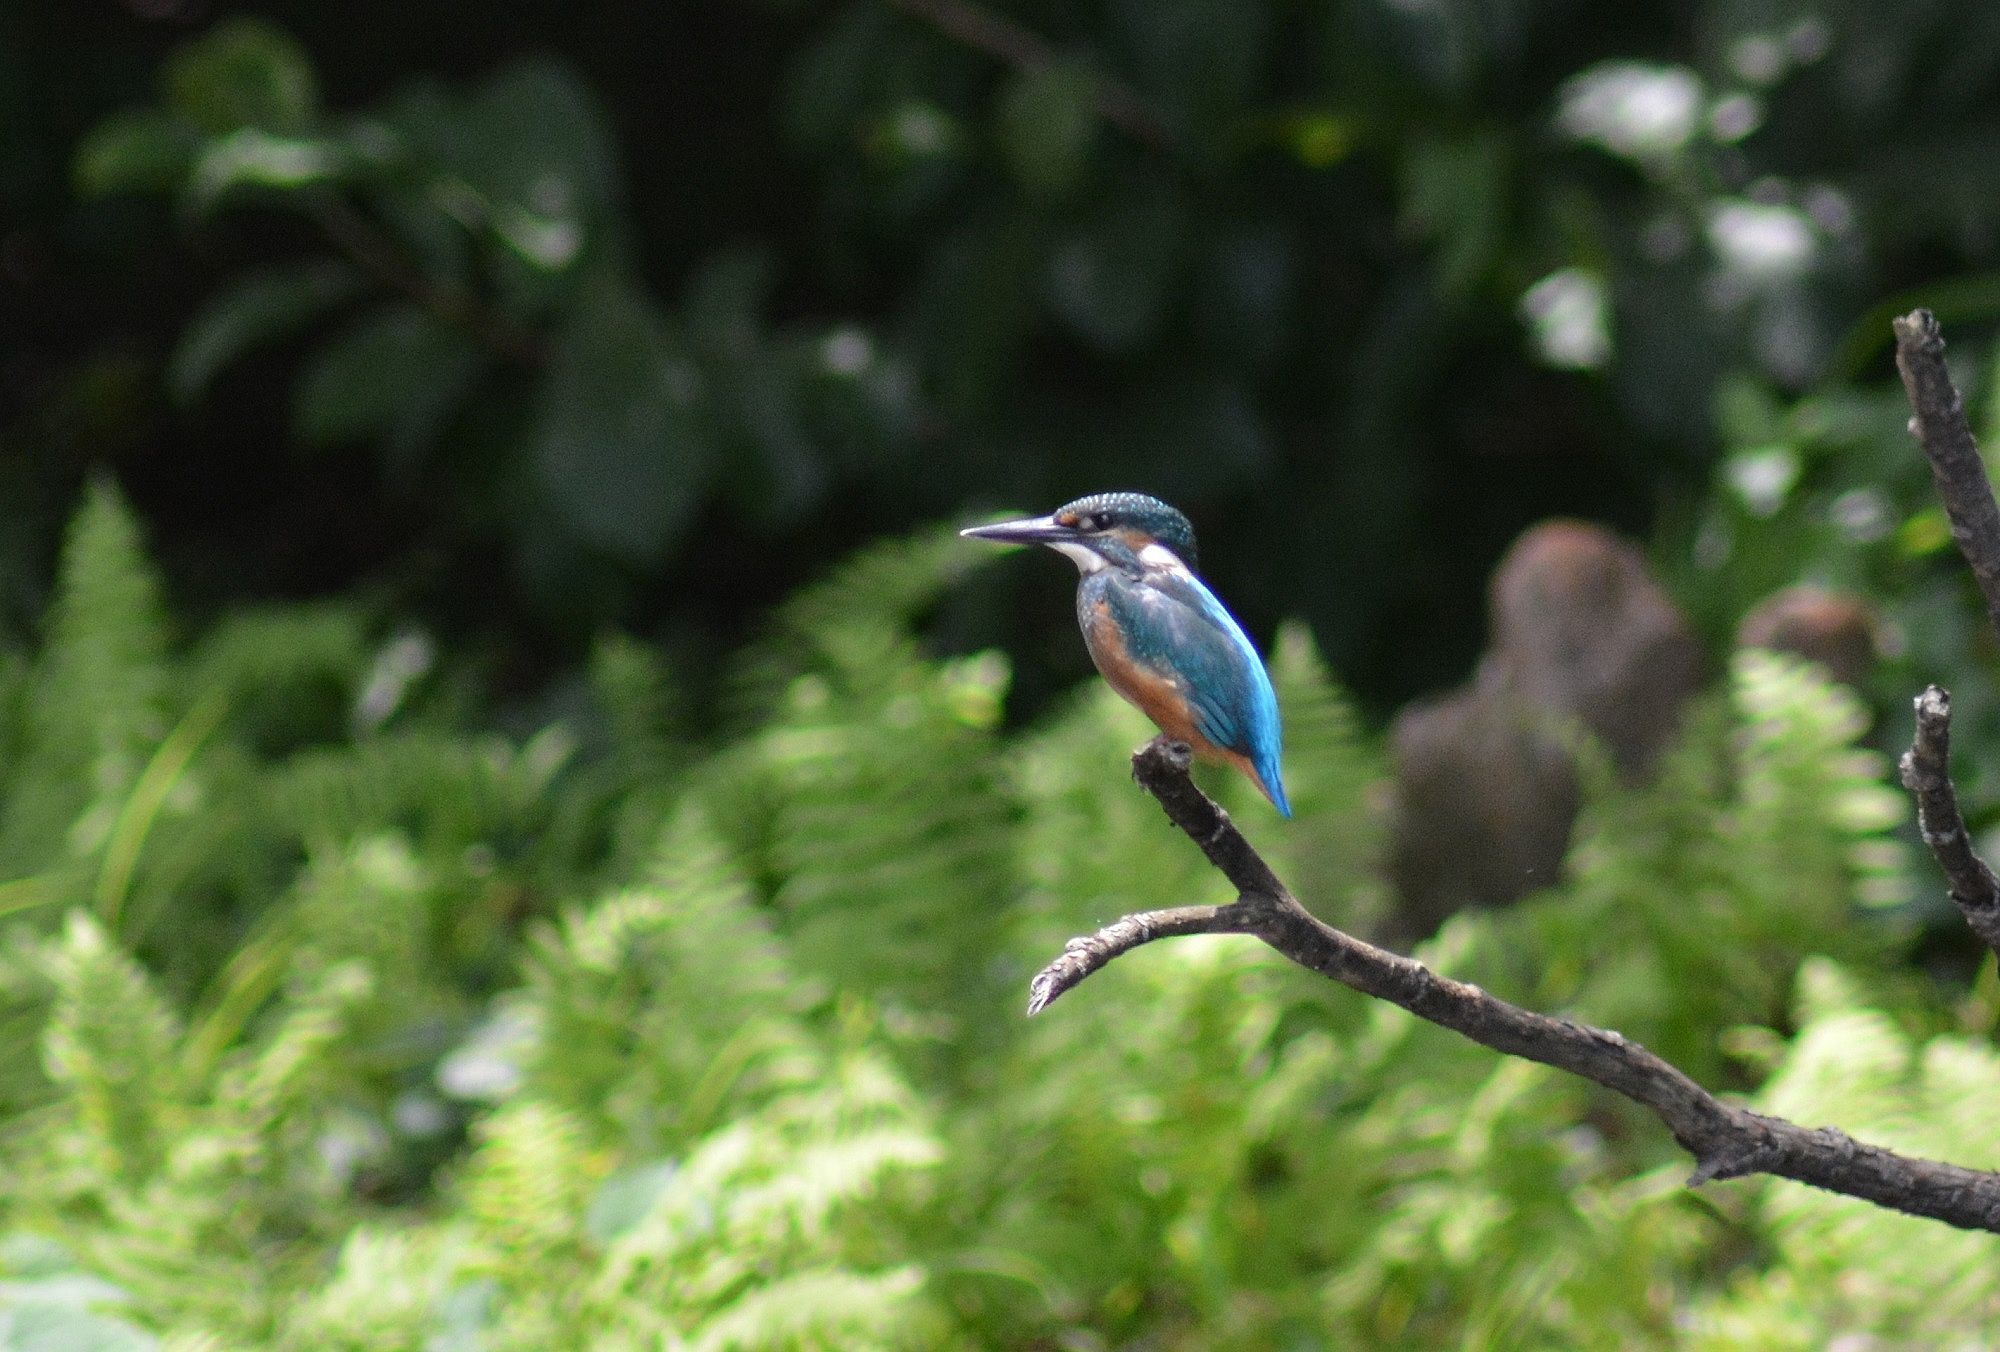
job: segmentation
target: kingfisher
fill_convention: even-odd
[[[1281,727],[1277,698],[1262,659],[1235,619],[1196,574],[1196,541],[1188,517],[1157,498],[1133,492],[1108,492],[1080,498],[1044,516],[964,529],[961,536],[1010,543],[1047,545],[1071,559],[1080,570],[1076,615],[1095,667],[1117,693],[1148,716],[1168,738],[1186,745],[1200,758],[1233,766],[1246,775],[1284,818],[1292,814],[1281,780]]]

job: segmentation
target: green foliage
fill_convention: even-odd
[[[723,653],[727,586],[779,588],[847,541],[1001,496],[1041,507],[1073,489],[1139,481],[1198,507],[1224,585],[1272,644],[1296,820],[1280,824],[1239,777],[1206,780],[1316,910],[1363,933],[1381,921],[1382,752],[1322,652],[1381,706],[1463,667],[1475,585],[1502,539],[1552,505],[1658,522],[1655,552],[1717,650],[1750,606],[1799,579],[1865,593],[1894,652],[1864,695],[1880,713],[1939,676],[1953,685],[1966,801],[1987,803],[2000,709],[1989,644],[1891,386],[1857,389],[1897,307],[1941,309],[1979,425],[2000,428],[2000,375],[1974,326],[2000,313],[1986,229],[2000,178],[1987,130],[2000,38],[1995,6],[1622,7],[1163,0],[1084,7],[993,5],[1004,63],[903,5],[780,6],[689,40],[632,42],[644,5],[564,39],[577,64],[515,59],[450,5],[397,19],[473,74],[432,81],[319,24],[313,51],[261,19],[217,21],[136,81],[129,60],[39,62],[34,18],[0,18],[0,132],[28,209],[5,260],[28,325],[27,412],[0,429],[0,1018],[0,1349],[1112,1348],[1941,1346],[2000,1316],[1994,1243],[1767,1179],[1683,1190],[1686,1163],[1649,1117],[1570,1078],[1495,1056],[1223,938],[1162,944],[1123,959],[1032,1025],[1018,1015],[1026,978],[1070,936],[1131,910],[1228,894],[1123,772],[1145,721],[1097,684],[1042,707],[1059,659],[976,650],[999,628],[976,555],[940,529],[874,547],[781,607],[747,649]],[[1617,1027],[1757,1107],[1977,1165],[2000,1097],[1993,981],[1953,1001],[1911,962],[1914,935],[1950,907],[1912,864],[1863,699],[1797,664],[1746,654],[1687,719],[1655,782],[1635,789],[1594,767],[1564,881],[1509,910],[1455,917],[1423,959],[1536,1007]],[[578,637],[657,602],[673,646],[613,634],[530,703],[485,697],[531,611]],[[365,601],[245,606],[366,571],[370,596],[427,597],[449,644]],[[215,483],[264,489],[272,530],[213,544]],[[73,495],[80,467],[110,461],[158,513],[144,532],[108,478]],[[198,624],[171,624],[150,533]],[[34,139],[97,120],[78,147]]]
[[[132,959],[110,947],[102,930],[85,913],[72,913],[63,941],[50,956],[49,983],[55,993],[44,1034],[46,1069],[52,1083],[67,1096],[76,1118],[81,1169],[109,1172],[143,1172],[157,1163],[164,1123],[157,1119],[174,1096],[172,1055],[181,1030]]]
[[[1992,1237],[1948,1230],[1807,1189],[1765,1185],[1758,1200],[1764,1236],[1775,1260],[1760,1271],[1743,1272],[1701,1305],[1693,1321],[1700,1347],[1814,1348],[1844,1335],[1915,1345],[1947,1345],[2000,1312],[2000,1284]],[[1852,971],[1816,958],[1798,973],[1797,1035],[1758,1097],[1757,1108],[1808,1123],[1837,1119],[1859,1136],[1894,1148],[1991,1170],[2000,1162],[1984,1123],[2000,1102],[2000,1062],[1986,1033],[1915,1033]]]
[[[653,560],[685,526],[713,470],[714,444],[696,405],[700,379],[650,306],[630,290],[605,284],[585,297],[560,341],[531,450],[537,475],[550,504],[581,538],[615,556],[638,564]],[[680,447],[679,464],[668,464],[657,454],[662,444]]]
[[[327,547],[391,537],[389,570],[451,619],[540,640],[552,620],[579,644],[606,620],[712,584],[714,559],[766,598],[797,582],[797,560],[998,497],[1041,505],[1083,488],[1137,481],[1200,508],[1235,601],[1260,623],[1303,615],[1377,711],[1456,677],[1477,642],[1470,596],[1506,538],[1551,509],[1654,525],[1700,576],[1684,591],[1717,637],[1778,584],[1865,568],[1888,592],[1933,598],[1936,578],[1896,576],[1943,538],[1910,491],[1902,436],[1847,385],[1880,358],[1890,309],[1923,298],[1975,349],[2000,305],[1983,228],[2000,161],[1985,150],[2000,43],[1992,7],[1955,0],[1885,23],[1878,4],[1569,8],[1521,0],[1458,5],[1172,0],[1153,5],[785,6],[686,41],[673,11],[627,10],[564,38],[565,61],[519,56],[466,0],[395,15],[399,66],[371,47],[377,24],[305,25],[313,51],[261,20],[221,20],[168,54],[149,90],[111,59],[63,114],[27,119],[47,139],[95,121],[81,146],[46,146],[90,201],[80,213],[42,185],[61,280],[119,300],[185,412],[166,434],[228,463],[261,463],[273,444],[371,458],[381,472],[343,477],[313,541],[213,543],[184,493],[160,513],[164,540],[239,578],[233,552],[306,555],[373,577],[379,551]],[[87,398],[105,372],[64,348],[48,421],[81,404],[129,437],[148,433],[150,364],[125,357],[128,399]],[[52,532],[72,471],[10,471],[58,490],[0,500]],[[1916,649],[1973,668],[1936,607],[1908,624]],[[433,548],[466,569],[511,563],[514,588],[438,584]],[[195,260],[197,303],[161,283]],[[633,51],[653,52],[655,79],[627,79]],[[15,560],[0,581],[16,593],[38,580]],[[434,528],[405,544],[412,503]],[[256,392],[289,388],[289,419]],[[244,480],[287,503],[289,483]]]
[[[1684,1161],[1654,1121],[1581,1082],[1477,1048],[1227,937],[1159,944],[1119,961],[1032,1025],[1018,1014],[1025,977],[1069,935],[1129,910],[1226,894],[1122,771],[1143,721],[1096,687],[1021,734],[1003,732],[1004,663],[928,655],[911,624],[965,559],[940,537],[881,547],[799,597],[742,663],[736,731],[697,754],[672,726],[672,678],[637,645],[606,641],[589,696],[519,741],[468,728],[428,688],[412,639],[324,607],[251,612],[173,645],[128,513],[103,492],[78,517],[48,638],[15,679],[13,735],[35,748],[6,807],[70,813],[61,853],[27,860],[0,949],[0,998],[19,1053],[0,1062],[0,1260],[3,1345],[131,1347],[889,1349],[1064,1346],[1822,1346],[1839,1331],[1925,1344],[1992,1315],[1994,1244],[1770,1180],[1683,1190]],[[1972,1164],[2000,1096],[2000,1059],[1895,966],[1902,848],[1856,699],[1799,665],[1750,654],[1685,730],[1655,786],[1595,788],[1565,883],[1508,911],[1458,916],[1420,955],[1438,968],[1550,1010],[1616,1026],[1771,1111]],[[1378,914],[1379,754],[1301,628],[1275,644],[1297,818],[1283,825],[1234,778],[1214,785],[1324,915],[1364,930]],[[55,693],[85,662],[103,673],[87,723]],[[1991,1024],[1986,996],[1956,1018]]]
[[[145,759],[165,729],[164,623],[156,579],[142,554],[136,525],[113,487],[95,485],[70,528],[56,600],[48,620],[48,633],[24,688],[8,761],[4,820],[0,820],[0,860],[10,875],[50,866],[104,843],[116,809],[143,769]]]
[[[291,37],[260,21],[245,19],[219,26],[202,41],[185,48],[168,61],[162,76],[162,89],[169,106],[205,132],[227,132],[249,127],[276,132],[300,130],[318,109],[316,82],[306,54]]]
[[[274,211],[301,217],[324,251],[244,276],[220,290],[181,333],[165,379],[180,401],[197,400],[231,367],[278,343],[309,341],[292,393],[291,435],[306,448],[375,447],[392,483],[478,484],[459,503],[459,526],[484,530],[499,506],[512,531],[517,566],[553,610],[574,600],[576,582],[656,567],[683,542],[698,511],[725,486],[754,514],[789,521],[823,492],[821,457],[901,443],[908,384],[860,329],[766,333],[767,260],[747,249],[716,258],[692,277],[681,314],[669,316],[639,282],[629,261],[619,155],[598,97],[568,68],[544,59],[517,63],[464,90],[408,84],[362,114],[337,116],[319,104],[312,67],[294,41],[260,21],[226,23],[177,52],[162,76],[159,103],[110,118],[79,149],[74,176],[84,193],[168,192],[198,221],[228,208]],[[467,439],[503,454],[457,455]]]
[[[325,344],[301,376],[294,407],[294,431],[302,442],[316,446],[339,445],[377,436],[384,438],[391,452],[406,460],[432,438],[453,404],[464,396],[480,368],[480,351],[463,333],[416,306],[398,304],[361,319]]]

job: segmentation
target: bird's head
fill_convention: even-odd
[[[1191,572],[1196,566],[1196,544],[1191,524],[1181,512],[1155,497],[1129,492],[1095,494],[1072,501],[1049,515],[964,529],[962,536],[1011,543],[1044,544],[1069,556],[1084,573],[1109,565],[1133,569],[1161,559],[1147,550],[1163,550]]]

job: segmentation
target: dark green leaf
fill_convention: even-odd
[[[1507,223],[1506,195],[1511,164],[1511,150],[1505,136],[1491,130],[1462,135],[1419,139],[1407,153],[1403,165],[1403,222],[1406,228],[1435,242],[1434,262],[1442,292],[1451,295],[1462,294],[1487,275],[1503,245]]]
[[[200,149],[201,136],[185,119],[158,110],[130,110],[113,115],[93,129],[80,145],[72,172],[79,192],[90,196],[133,191],[172,191],[184,182]]]
[[[288,35],[265,21],[246,18],[226,22],[198,41],[181,49],[169,61],[163,78],[169,102],[197,126],[213,134],[252,128],[282,134],[302,131],[318,109],[315,77],[303,49]]]
[[[167,384],[174,398],[185,403],[197,398],[219,370],[255,348],[293,335],[359,290],[360,278],[351,267],[337,262],[323,260],[254,273],[221,293],[194,318],[182,334],[168,365]]]
[[[404,137],[417,157],[457,179],[457,215],[491,229],[518,259],[545,273],[566,269],[579,258],[592,228],[601,224],[618,201],[620,176],[610,124],[594,95],[565,65],[541,60],[516,66],[497,74],[462,104],[434,87],[420,87],[403,95],[384,113],[385,124]]]
[[[1075,185],[1086,171],[1097,126],[1097,79],[1089,68],[1079,61],[1063,60],[1025,69],[1014,75],[1000,96],[996,111],[998,144],[1013,174],[1030,192],[1047,196],[1058,196]]]
[[[492,196],[548,215],[564,208],[603,208],[615,202],[619,192],[619,170],[614,140],[607,117],[593,92],[564,64],[542,59],[513,66],[493,77],[477,92],[468,115],[479,138],[472,146],[475,186]]]
[[[906,44],[895,41],[905,30],[898,26],[895,15],[882,5],[852,4],[824,25],[818,40],[795,57],[784,90],[783,122],[788,134],[800,144],[824,150],[849,143],[873,104],[883,99],[886,91],[909,85],[903,67],[910,64]]]
[[[462,287],[471,284],[471,241],[462,225],[434,199],[410,194],[384,193],[373,203],[375,214],[385,228],[399,242],[424,274]]]
[[[531,456],[543,489],[563,521],[587,544],[622,560],[640,565],[658,558],[681,531],[699,503],[714,462],[714,443],[700,411],[699,377],[648,301],[630,286],[600,280],[580,300],[560,341],[542,393],[541,415],[531,437]]]
[[[463,331],[412,305],[396,305],[360,321],[319,350],[302,376],[293,405],[294,432],[309,444],[326,445],[386,435],[400,440],[427,439],[481,368],[482,354]]]
[[[760,351],[738,364],[730,374],[728,413],[739,422],[755,456],[741,479],[746,515],[773,525],[794,523],[816,503],[827,488],[828,470],[805,420],[805,382],[800,371],[779,352]]]
[[[720,358],[742,357],[760,346],[761,315],[775,279],[774,261],[767,252],[752,248],[731,249],[704,263],[689,281],[681,306],[690,338],[705,354]]]

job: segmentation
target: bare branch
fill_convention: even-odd
[[[1249,910],[1240,903],[1232,906],[1193,906],[1158,910],[1128,916],[1090,935],[1069,939],[1062,954],[1046,966],[1031,982],[1028,1012],[1031,1016],[1042,1011],[1049,1003],[1121,954],[1159,938],[1202,933],[1255,933],[1249,923]]]
[[[887,0],[893,6],[925,22],[962,45],[978,50],[1018,69],[1031,70],[1050,64],[1057,55],[1045,40],[1008,17],[968,0]],[[1135,140],[1157,149],[1167,147],[1171,140],[1164,120],[1140,93],[1123,83],[1101,73],[1096,75],[1098,114]]]
[[[1921,838],[1949,881],[1951,897],[1976,935],[1990,948],[2000,953],[2000,880],[1974,850],[1948,773],[1950,701],[1947,691],[1932,684],[1915,701],[1915,731],[1911,749],[1901,758],[1901,781],[1916,801]]]
[[[1914,412],[1909,429],[1920,441],[1952,527],[1953,537],[1981,590],[1993,629],[2000,635],[2000,508],[1944,358],[1945,345],[1938,322],[1930,310],[1920,309],[1893,321],[1897,365]],[[1950,894],[1973,931],[1991,949],[2000,954],[2000,880],[1974,850],[1949,777],[1950,696],[1934,684],[1916,699],[1913,745],[1900,761],[1902,783],[1916,800],[1922,839],[1950,883]]]
[[[1033,982],[1031,1012],[1040,1010],[1117,956],[1158,938],[1193,933],[1241,933],[1255,936],[1295,963],[1367,995],[1383,999],[1491,1049],[1566,1070],[1623,1095],[1653,1112],[1697,1161],[1691,1184],[1764,1172],[1963,1228],[2000,1232],[2000,1175],[1914,1158],[1862,1143],[1832,1128],[1810,1129],[1721,1102],[1674,1066],[1619,1033],[1529,1011],[1344,933],[1314,917],[1296,900],[1222,809],[1191,782],[1187,748],[1157,738],[1134,754],[1134,776],[1239,891],[1238,901],[1219,907],[1187,907],[1130,916],[1070,944]]]
[[[1925,308],[1894,320],[1897,365],[1914,412],[1910,428],[1923,447],[1951,525],[1953,537],[1977,581],[1996,634],[2000,634],[2000,509],[1944,357],[1945,345],[1935,315]]]

